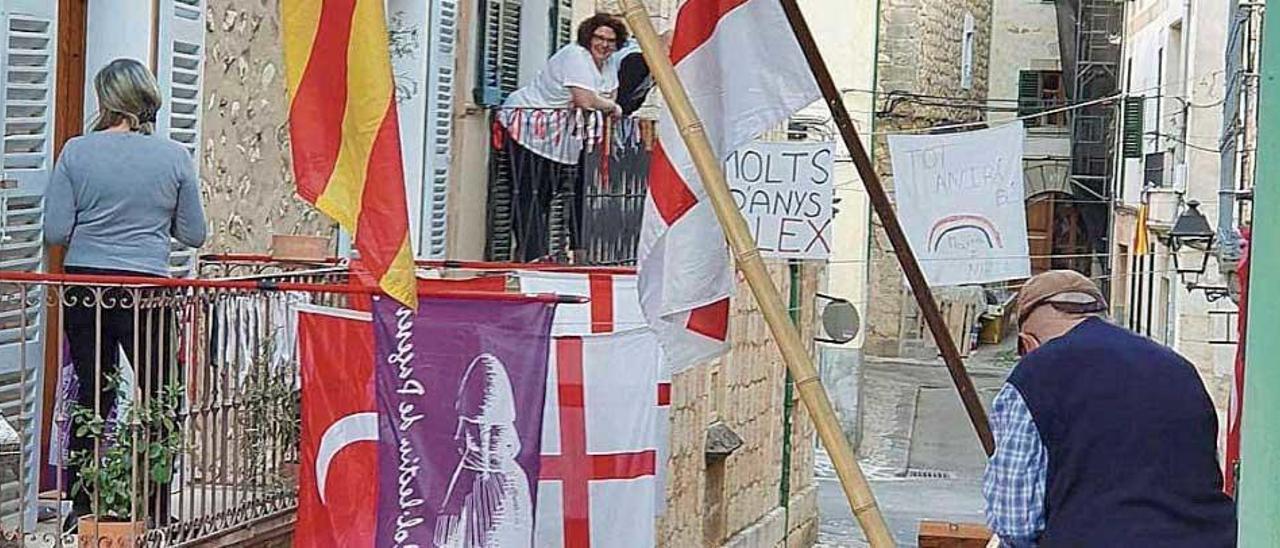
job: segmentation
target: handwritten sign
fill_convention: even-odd
[[[831,252],[834,143],[782,142],[775,143],[755,142],[732,152],[725,161],[724,168],[734,200],[747,222],[763,255],[774,258],[813,260],[826,260]]]
[[[943,135],[896,135],[888,137],[898,211],[905,233],[930,285],[939,286],[986,283],[1028,277],[1030,269],[1024,198],[1024,179],[1022,166],[1024,130],[1020,122],[993,129]]]

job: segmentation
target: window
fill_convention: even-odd
[[[1034,116],[1025,120],[1026,127],[1052,127],[1065,128],[1067,124],[1066,112],[1058,112],[1042,116],[1035,116],[1039,113],[1060,108],[1066,104],[1064,81],[1062,71],[1020,71],[1019,77],[1018,116]]]
[[[961,73],[961,88],[968,90],[973,88],[973,68],[975,41],[975,21],[971,13],[966,13],[964,21],[962,54]]]
[[[1161,152],[1146,154],[1144,161],[1144,188],[1151,187],[1161,187],[1165,186],[1165,153]]]

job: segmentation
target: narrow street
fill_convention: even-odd
[[[898,359],[872,359],[863,363],[861,375],[864,414],[860,463],[899,546],[916,546],[920,520],[984,523],[981,477],[985,460],[941,362]],[[818,483],[820,523],[818,545],[826,547],[867,546],[825,451],[819,448],[815,460],[815,478]],[[980,347],[965,362],[984,404],[989,405],[1014,362],[1014,339],[1009,337],[1002,344]]]
[[[919,522],[923,519],[980,523],[984,521],[980,488],[980,478],[968,477],[953,479],[917,478],[899,478],[868,471],[871,487],[899,546],[915,546]],[[868,546],[853,516],[825,452],[819,449],[816,461],[815,478],[818,484],[820,525],[817,546],[831,548]]]

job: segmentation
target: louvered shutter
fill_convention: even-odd
[[[1040,95],[1041,87],[1041,74],[1037,71],[1024,71],[1019,71],[1018,92],[1018,116],[1025,116],[1033,115],[1042,111],[1042,103]]]
[[[0,270],[38,272],[43,264],[43,197],[52,166],[52,136],[56,48],[56,28],[55,3],[47,0],[11,0],[3,4],[3,76],[4,146],[3,153],[4,183],[0,189]],[[0,478],[0,515],[6,521],[14,519],[25,509],[24,524],[28,531],[34,526],[38,463],[40,390],[43,367],[43,293],[32,287],[24,293],[20,288],[0,284],[0,413],[15,430],[27,436],[21,443],[22,478],[27,491],[20,496],[19,478],[7,471]]]
[[[201,109],[203,85],[203,67],[205,27],[204,22],[204,0],[160,0],[159,22],[157,36],[157,79],[163,94],[163,105],[157,116],[157,133],[178,142],[189,151],[198,168],[201,148]],[[196,274],[195,262],[196,250],[187,249],[175,242],[170,260],[171,275],[180,278],[192,277]]]
[[[1145,114],[1145,97],[1128,97],[1124,101],[1122,140],[1122,149],[1124,158],[1142,158],[1143,145]]]
[[[491,106],[499,105],[507,96],[518,88],[519,82],[520,26],[521,0],[483,0],[479,2],[481,26],[477,74],[476,101],[481,104]]]
[[[552,11],[550,19],[551,31],[551,47],[548,57],[572,41],[573,23],[573,0],[552,0]]]
[[[441,259],[447,256],[447,208],[452,152],[453,118],[452,113],[456,87],[455,71],[458,9],[458,0],[433,0],[431,4],[428,65],[427,125],[425,172],[426,177],[423,197],[420,256],[430,259]]]

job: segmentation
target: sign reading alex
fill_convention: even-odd
[[[834,143],[780,142],[754,142],[736,150],[726,159],[724,168],[735,202],[744,216],[763,255],[775,258],[825,260],[831,254]]]
[[[943,286],[983,283],[1029,277],[1030,269],[1024,198],[1024,181],[1022,165],[1024,130],[1020,122],[993,129],[941,135],[892,135],[888,140],[892,161],[894,186],[899,214],[904,231],[930,285]]]

